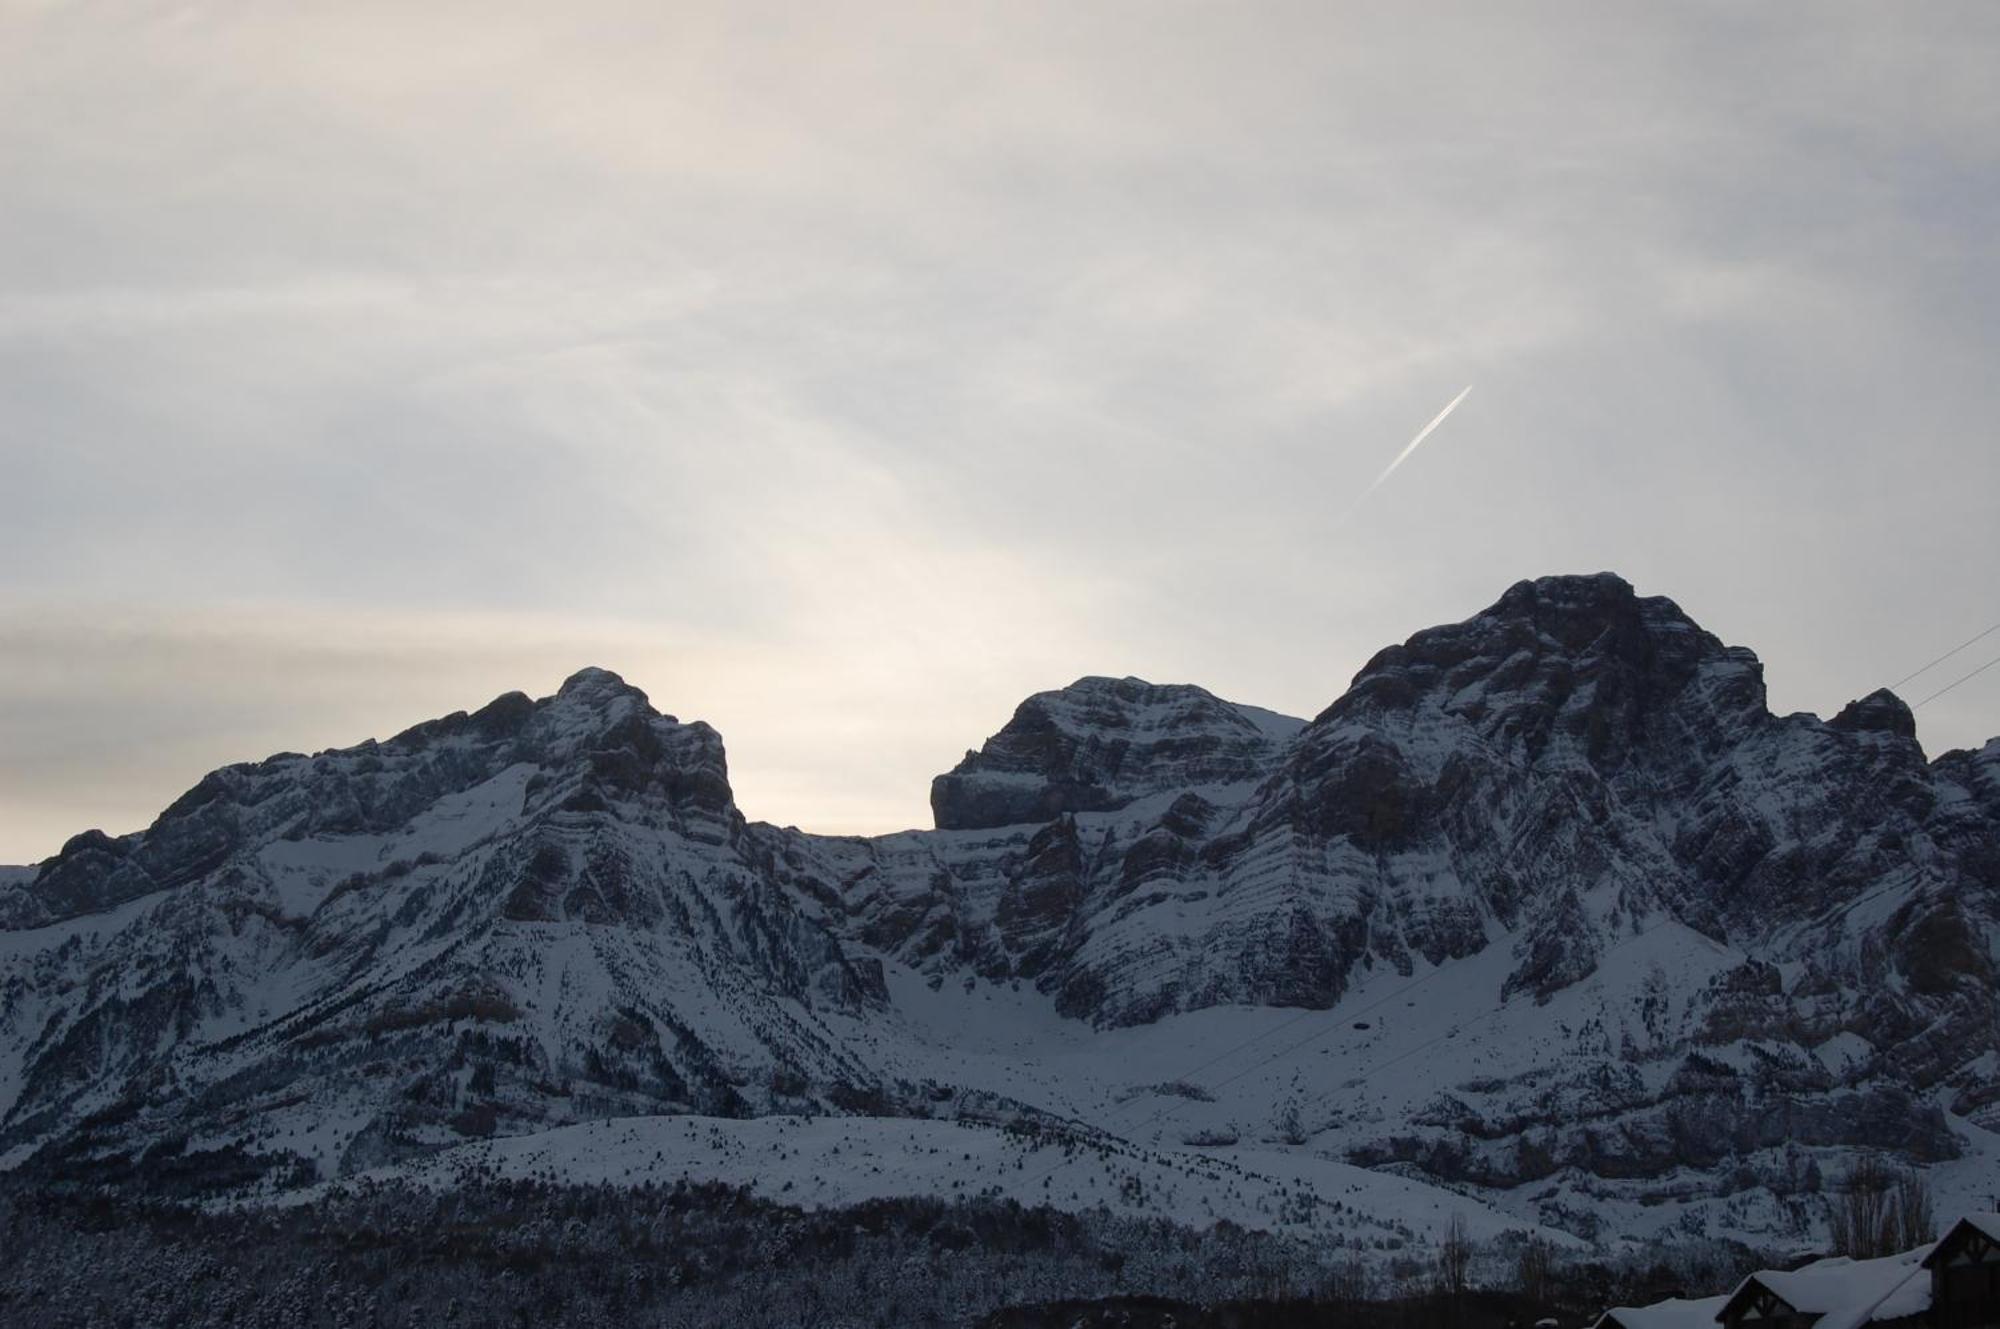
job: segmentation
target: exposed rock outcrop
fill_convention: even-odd
[[[952,770],[933,781],[931,800],[937,826],[951,831],[1045,822],[1062,813],[1114,811],[1145,795],[1244,782],[1263,775],[1279,747],[1305,722],[1256,708],[1232,705],[1193,685],[1156,685],[1134,678],[1086,677],[1063,689],[1034,695],[1020,705],[1007,725]]]

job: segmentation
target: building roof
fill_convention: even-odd
[[[1724,1303],[1732,1302],[1754,1282],[1800,1313],[1820,1316],[1813,1329],[1857,1329],[1869,1323],[1919,1314],[1929,1309],[1932,1289],[1923,1262],[1933,1248],[1928,1245],[1887,1257],[1856,1261],[1843,1256],[1820,1260],[1793,1271],[1761,1271],[1746,1278]]]
[[[2000,1214],[1981,1214],[1963,1215],[1935,1246],[1927,1249],[1924,1263],[1928,1266],[1932,1252],[1950,1242],[1960,1227],[1968,1227],[1977,1231],[1995,1243],[2000,1245]]]
[[[1601,1315],[1592,1329],[1610,1329],[1614,1325],[1627,1329],[1710,1329],[1727,1300],[1726,1295],[1697,1299],[1670,1299],[1642,1307],[1614,1307]]]
[[[1801,1314],[1814,1317],[1813,1329],[1863,1329],[1867,1325],[1921,1315],[1931,1308],[1933,1284],[1928,1272],[1936,1254],[1965,1231],[1975,1231],[2000,1246],[2000,1214],[1982,1213],[1959,1217],[1942,1240],[1878,1259],[1824,1258],[1790,1271],[1760,1271],[1745,1278],[1726,1296],[1691,1300],[1671,1299],[1643,1307],[1615,1307],[1601,1314],[1592,1329],[1707,1329],[1754,1288],[1773,1295]]]

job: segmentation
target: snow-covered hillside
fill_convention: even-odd
[[[716,1179],[747,1186],[760,1197],[812,1209],[844,1208],[872,1200],[916,1195],[1013,1201],[1075,1211],[1106,1209],[1131,1217],[1160,1217],[1199,1228],[1219,1221],[1367,1250],[1421,1236],[1458,1213],[1471,1236],[1484,1240],[1509,1231],[1535,1231],[1558,1244],[1583,1245],[1568,1233],[1535,1229],[1498,1208],[1393,1175],[1280,1150],[1154,1150],[1105,1139],[1090,1141],[975,1122],[893,1118],[772,1116],[748,1120],[656,1116],[591,1122],[532,1135],[469,1144],[363,1178],[398,1178],[443,1189],[475,1179],[548,1179],[630,1186]]]
[[[1520,583],[1482,614],[1382,651],[1310,725],[1180,686],[1095,678],[1026,700],[1006,727],[933,786],[940,829],[867,839],[822,837],[747,821],[734,805],[719,735],[661,714],[614,674],[588,669],[539,702],[516,693],[375,744],[218,770],[134,836],[85,832],[35,871],[0,875],[0,1160],[19,1171],[269,1195],[387,1171],[439,1184],[476,1173],[734,1180],[818,1206],[895,1193],[982,1193],[1341,1234],[1367,1246],[1462,1208],[1480,1228],[1539,1227],[1608,1243],[1682,1224],[1780,1244],[1820,1221],[1819,1181],[1861,1149],[1924,1165],[1947,1195],[1991,1171],[2000,1116],[2000,742],[1926,761],[1902,702],[1878,692],[1830,720],[1769,714],[1756,657],[1706,635],[1671,603],[1599,575]]]

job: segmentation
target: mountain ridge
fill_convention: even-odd
[[[1225,702],[1199,687],[1093,677],[1026,699],[1002,729],[933,784],[936,830],[829,837],[748,820],[735,805],[720,735],[662,713],[615,673],[586,668],[540,701],[516,692],[361,746],[220,768],[131,836],[85,832],[0,896],[0,1166],[134,1168],[150,1147],[194,1132],[269,1185],[338,1176],[597,1119],[809,1113],[1077,1123],[1155,1147],[1256,1136],[1284,1157],[1333,1159],[1471,1191],[1543,1225],[1579,1233],[1731,1204],[1738,1228],[1809,1222],[1821,1163],[1875,1149],[1944,1170],[1983,1157],[2000,1118],[1994,937],[2000,934],[2000,740],[1926,761],[1901,699],[1879,690],[1826,719],[1769,712],[1757,656],[1707,634],[1673,603],[1603,574],[1519,581],[1482,612],[1385,648],[1310,722]],[[1176,1119],[1133,1127],[1122,1105],[1179,1079],[1160,1039],[1222,1039],[1272,1009],[1331,1013],[1321,1051],[1232,1070],[1228,1089],[1170,1098]],[[1407,1013],[1338,1023],[1342,1009],[1374,1010],[1401,985],[1424,995]],[[1491,1046],[1451,1049],[1474,1026]]]

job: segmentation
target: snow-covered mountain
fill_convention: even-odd
[[[740,1119],[833,1114],[870,1119],[861,1136],[813,1134],[817,1185],[963,1187],[951,1152],[994,1161],[993,1186],[1034,1194],[1032,1159],[952,1142],[999,1126],[1093,1144],[1101,1178],[1061,1177],[1081,1205],[1100,1181],[1130,1208],[1293,1221],[1340,1196],[1343,1222],[1381,1223],[1443,1204],[1595,1238],[1647,1233],[1678,1221],[1769,1238],[1817,1220],[1818,1177],[1861,1148],[1929,1166],[1945,1200],[1983,1184],[2000,1152],[2000,741],[1926,761],[1904,703],[1879,691],[1826,720],[1769,714],[1755,655],[1720,643],[1669,602],[1605,575],[1520,582],[1485,612],[1386,649],[1311,723],[1223,701],[1199,688],[1092,677],[1035,698],[931,789],[938,829],[867,839],[817,836],[747,821],[734,805],[716,732],[661,715],[613,674],[588,669],[539,702],[516,693],[374,744],[216,771],[135,836],[85,832],[33,872],[0,879],[0,1164],[32,1172],[297,1185],[379,1167],[534,1166],[602,1175],[603,1119],[616,1118],[623,1167],[767,1180],[772,1131]]]
[[[0,1149],[111,1128],[121,1141],[199,1133],[236,1145],[296,1117],[314,1167],[351,1170],[463,1135],[530,1129],[596,1116],[672,1110],[729,1115],[778,1109],[800,1094],[867,1082],[868,1068],[819,1021],[821,1011],[879,1011],[885,1001],[880,965],[843,949],[839,902],[777,887],[765,840],[748,833],[731,800],[719,736],[659,714],[611,673],[587,669],[540,703],[515,694],[376,743],[307,757],[289,754],[212,773],[138,836],[79,835],[12,896],[12,916],[46,923],[0,935],[8,968],[0,1010]]]

